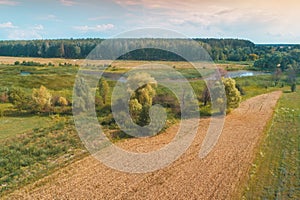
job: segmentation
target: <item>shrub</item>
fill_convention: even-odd
[[[68,104],[68,100],[67,102],[66,98],[63,97],[59,97],[58,102],[59,105],[64,107],[65,106],[69,105]]]
[[[25,66],[45,66],[45,64],[42,64],[38,62],[30,61],[24,61],[21,63],[19,63],[20,65]],[[15,64],[16,66],[16,63]]]
[[[53,65],[50,61],[48,64],[48,66],[54,66],[54,63]]]

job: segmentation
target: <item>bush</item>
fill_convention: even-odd
[[[3,92],[0,96],[0,103],[8,103],[9,101],[7,92]]]
[[[45,64],[42,64],[38,62],[30,61],[24,61],[21,63],[19,63],[20,65],[25,66],[45,66]],[[16,62],[18,62],[17,60]]]
[[[67,102],[66,98],[62,97],[59,97],[58,101],[59,105],[63,107],[68,105],[68,100]]]
[[[53,65],[50,61],[48,64],[48,66],[54,66],[54,63]]]

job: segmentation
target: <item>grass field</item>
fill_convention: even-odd
[[[249,179],[242,195],[244,199],[300,199],[300,134],[300,110],[299,106],[300,98],[300,92],[298,87],[298,92],[296,93],[285,92],[279,102],[275,112],[274,117],[269,129],[266,131],[266,135],[258,152],[255,161],[252,165],[249,176]]]
[[[75,64],[79,64],[84,61],[81,59],[72,59],[54,58],[41,58],[23,57],[12,57],[0,56],[0,63],[3,64],[14,64],[16,60],[17,61],[21,62],[25,61],[28,62],[32,61],[41,63],[42,64],[47,64],[50,62],[54,64],[55,65],[59,65],[59,63],[66,63]]]
[[[7,64],[11,65],[15,63],[15,61],[24,62],[22,61],[31,62],[29,61],[37,62],[43,64],[47,64],[50,62],[56,66],[58,66],[61,62],[61,64],[68,63],[74,65],[80,65],[86,62],[86,63],[95,64],[111,64],[112,67],[119,68],[133,68],[138,66],[142,66],[142,65],[154,63],[171,66],[177,68],[190,68],[192,67],[190,63],[189,62],[177,61],[145,61],[123,60],[119,60],[115,61],[107,60],[99,60],[95,61],[91,60],[87,61],[83,59],[73,59],[53,58],[49,58],[15,57],[10,57],[0,56],[0,64]],[[249,66],[253,64],[254,63],[250,61],[238,62],[233,62],[227,61],[225,62],[217,62],[215,63],[218,67],[230,70],[235,70],[248,68]]]
[[[0,120],[0,140],[9,138],[22,133],[27,132],[34,129],[44,128],[52,126],[54,124],[53,120],[48,117],[32,116],[25,116],[21,117],[1,117]]]
[[[55,170],[77,159],[82,158],[86,153],[76,132],[72,121],[65,118],[57,118],[52,124],[52,126],[44,127],[42,125],[34,124],[36,123],[48,120],[44,118],[31,118],[31,124],[25,127],[32,130],[17,134],[10,125],[5,130],[12,131],[5,134],[8,137],[4,139],[0,139],[0,196],[24,185],[39,179],[51,173]],[[9,121],[14,125],[15,121]],[[39,128],[33,128],[37,126]],[[15,118],[10,119],[15,120]]]
[[[245,77],[239,78],[235,78],[237,84],[238,84],[242,87],[245,92],[245,94],[242,99],[243,101],[252,97],[262,94],[278,90],[283,88],[277,87],[279,86],[275,87],[272,85],[273,83],[271,75],[259,75],[261,76]]]

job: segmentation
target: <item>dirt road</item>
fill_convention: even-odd
[[[205,159],[200,159],[198,154],[207,129],[209,124],[209,119],[201,119],[200,124],[196,138],[190,148],[176,161],[166,168],[151,173],[143,174],[132,174],[120,172],[107,167],[91,157],[87,157],[60,170],[49,176],[10,195],[8,199],[229,199],[241,180],[245,177],[254,157],[254,150],[263,134],[263,130],[266,124],[270,119],[277,101],[282,92],[274,92],[267,94],[258,96],[242,103],[240,107],[227,116],[222,134],[216,146]],[[133,139],[122,142],[119,145],[124,148],[139,152],[146,152],[152,149],[156,149],[168,143],[172,138],[178,127],[174,126],[167,130],[167,132],[155,137],[146,139]]]

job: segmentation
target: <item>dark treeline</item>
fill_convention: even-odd
[[[282,71],[286,71],[291,68],[299,74],[300,52],[300,45],[256,45],[250,41],[246,40],[232,39],[192,39],[197,42],[192,43],[188,40],[184,39],[117,39],[112,42],[105,43],[108,40],[98,39],[60,39],[58,40],[42,40],[20,41],[0,41],[0,56],[31,57],[54,58],[86,58],[97,45],[103,42],[106,49],[101,49],[101,54],[94,53],[94,59],[110,59],[117,55],[117,59],[140,60],[163,60],[178,61],[185,60],[180,56],[173,52],[188,52],[189,56],[189,60],[208,60],[207,56],[204,52],[200,57],[198,52],[193,50],[200,44],[208,53],[214,61],[254,61],[254,67],[264,70],[273,71],[278,68]],[[170,48],[175,50],[172,52],[161,50],[156,47]],[[123,55],[121,52],[130,52]],[[128,51],[128,49],[137,49],[132,51]]]
[[[97,44],[101,43],[102,39],[63,39],[59,40],[41,40],[19,41],[0,41],[0,55],[3,56],[28,57],[32,57],[53,58],[84,58],[95,48]]]
[[[0,56],[32,57],[53,58],[86,58],[91,51],[104,40],[102,39],[63,39],[59,40],[43,40],[21,41],[0,41]],[[214,60],[244,61],[253,59],[248,55],[252,53],[255,46],[252,42],[246,40],[228,39],[193,39],[200,43],[208,52]],[[143,60],[180,60],[181,58],[170,53],[162,51],[155,52],[150,48],[146,49],[138,50],[121,57],[122,59]],[[151,46],[152,42],[158,41],[161,45],[165,42],[167,46],[172,39],[138,39],[133,42],[138,42],[144,46]],[[126,41],[132,42],[135,39],[126,39]],[[185,46],[181,42],[177,42],[181,46]],[[125,44],[120,42],[120,46]]]

